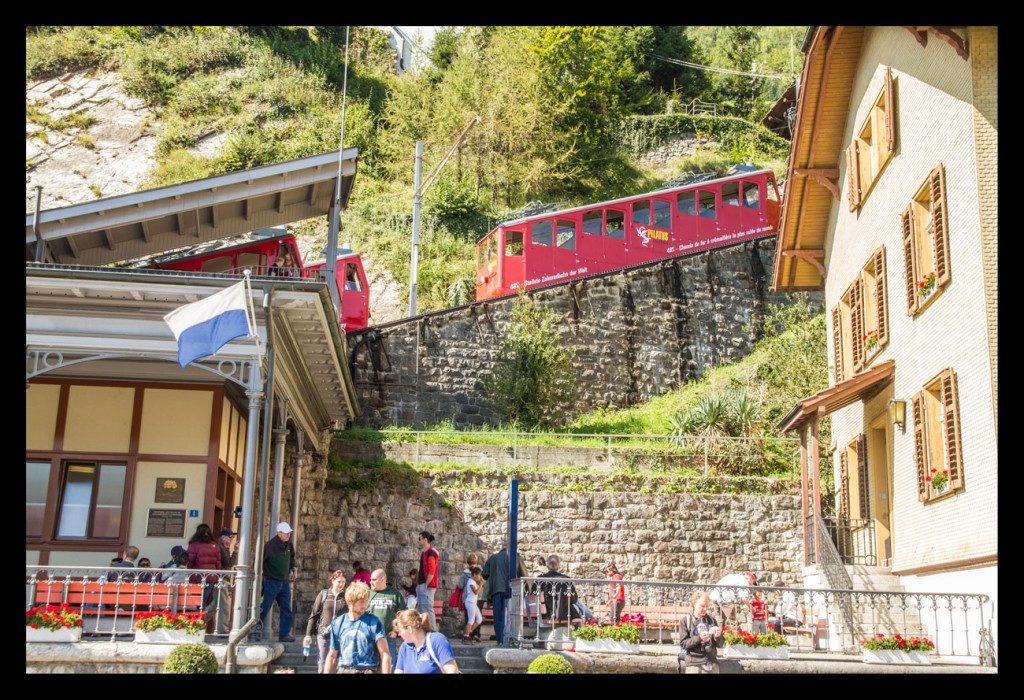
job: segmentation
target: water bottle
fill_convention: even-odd
[[[309,660],[308,659],[310,654],[310,644],[306,643],[303,648],[303,657],[304,657],[303,661],[304,663]]]

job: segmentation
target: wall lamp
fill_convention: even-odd
[[[890,399],[888,403],[888,414],[891,422],[897,425],[901,430],[905,430],[906,410],[906,401],[902,400]]]

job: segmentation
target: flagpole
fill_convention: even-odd
[[[249,321],[252,335],[255,341],[255,346],[257,358],[257,369],[260,379],[260,386],[263,386],[262,359],[260,348],[260,342],[255,318],[254,305],[252,296],[251,279],[251,271],[247,268],[244,272],[244,277],[246,292],[245,296],[246,300],[247,313],[249,316]]]

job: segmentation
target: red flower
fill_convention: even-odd
[[[926,478],[926,482],[931,482],[932,479],[931,476],[927,476]]]

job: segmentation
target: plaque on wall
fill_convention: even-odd
[[[169,478],[159,477],[156,481],[155,503],[184,503],[185,482],[185,478]]]
[[[185,509],[149,509],[147,523],[147,537],[183,538],[185,534],[186,513]]]

